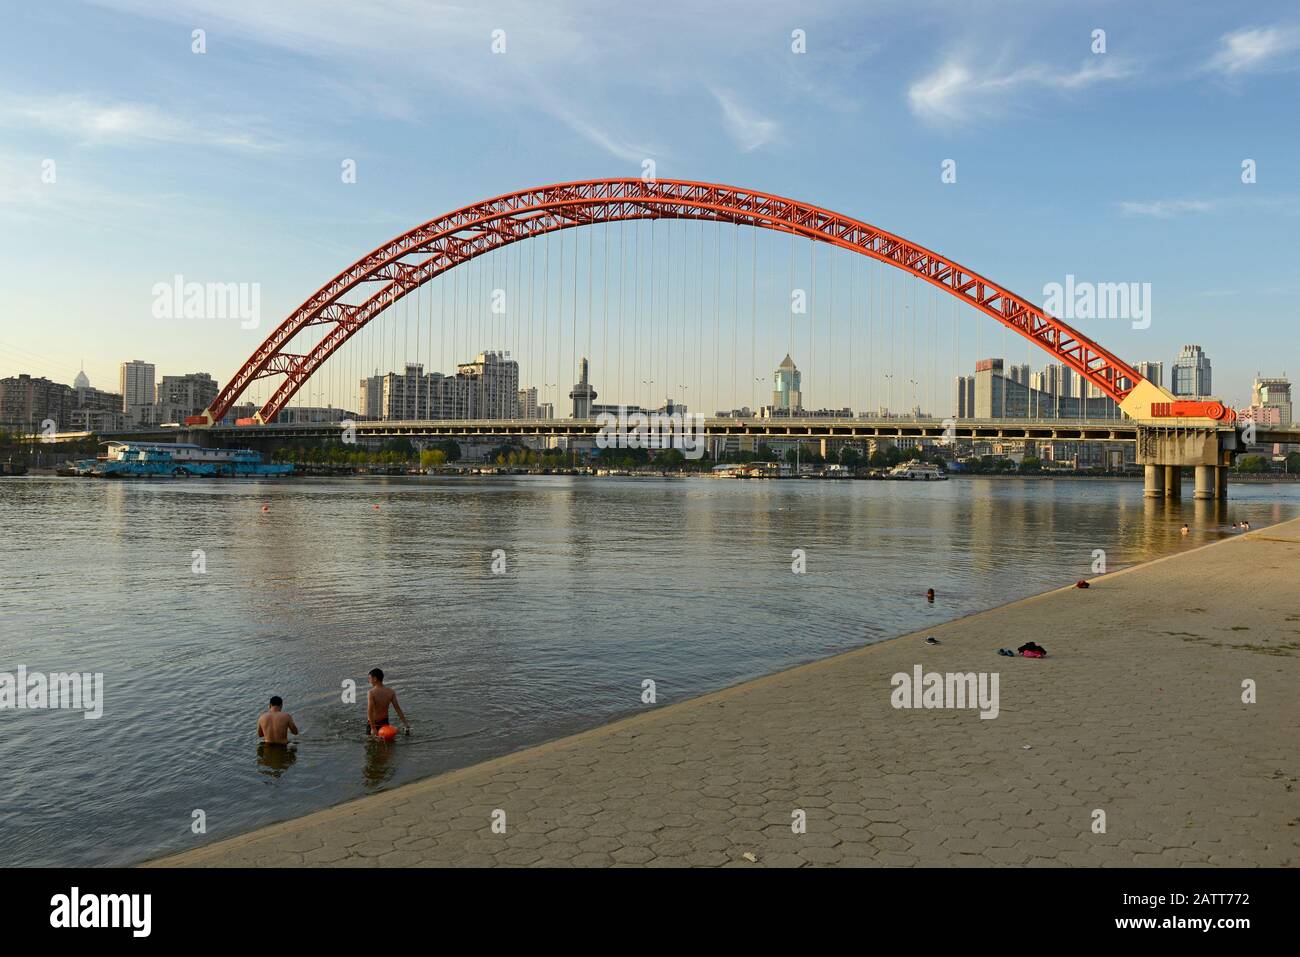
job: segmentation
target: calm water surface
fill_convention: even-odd
[[[104,672],[105,706],[99,721],[57,711],[0,711],[0,865],[122,864],[189,847],[596,725],[640,709],[641,681],[653,678],[661,705],[1021,597],[1091,574],[1092,549],[1104,548],[1111,568],[1204,543],[1246,518],[1255,528],[1300,515],[1300,487],[1279,485],[1233,486],[1227,506],[1192,501],[1144,503],[1140,483],[1076,480],[964,479],[935,484],[555,477],[250,481],[98,481],[29,477],[0,480],[0,670]],[[366,740],[363,703],[343,704],[342,685],[383,666],[415,730],[389,746]],[[276,754],[258,750],[255,723],[270,694],[281,694],[303,732],[296,746]],[[806,550],[807,574],[791,574],[791,550]],[[193,810],[206,811],[207,835],[190,833]],[[491,574],[493,549],[506,551],[506,574]],[[194,550],[205,552],[206,574],[193,573]],[[927,586],[939,592],[933,607],[923,601]]]

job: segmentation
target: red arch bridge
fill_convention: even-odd
[[[1023,297],[932,250],[857,219],[804,202],[749,189],[691,181],[620,178],[555,184],[506,194],[436,217],[390,240],[346,267],[317,290],[267,336],[203,413],[186,420],[190,427],[213,429],[254,383],[267,378],[276,384],[255,414],[238,425],[277,431],[275,417],[340,348],[375,318],[437,276],[508,245],[577,227],[641,220],[693,220],[753,227],[850,251],[924,281],[1026,340],[1080,377],[1082,383],[1116,402],[1124,418],[1107,423],[985,423],[984,434],[1010,436],[1004,429],[1064,439],[1106,438],[1137,441],[1139,462],[1147,465],[1148,493],[1164,493],[1166,466],[1199,465],[1198,488],[1223,485],[1221,471],[1236,451],[1235,413],[1221,403],[1180,401],[1107,349]],[[714,434],[756,430],[771,435],[858,437],[871,428],[858,420],[839,423],[774,420],[710,424]],[[469,423],[429,422],[419,434],[464,434]],[[502,423],[476,423],[485,434],[527,434]],[[961,423],[957,436],[981,434],[976,423]],[[366,428],[393,431],[397,423],[359,423]],[[554,427],[581,432],[580,422]],[[886,434],[892,426],[880,423],[873,434]],[[539,422],[513,427],[542,429]]]

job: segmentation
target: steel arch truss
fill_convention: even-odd
[[[513,193],[468,206],[418,226],[372,251],[334,277],[284,320],[253,353],[202,416],[193,418],[192,424],[212,424],[222,419],[253,380],[283,374],[284,380],[255,416],[256,422],[269,423],[299,389],[339,347],[377,315],[426,282],[464,262],[514,242],[573,227],[630,220],[688,219],[747,225],[799,236],[851,250],[891,265],[935,285],[1025,337],[1119,403],[1142,379],[1135,369],[1038,306],[937,253],[865,223],[804,203],[752,190],[686,181],[629,178],[556,184]],[[331,328],[305,355],[286,351],[301,330],[320,324]],[[359,305],[344,302],[346,294],[374,289]]]

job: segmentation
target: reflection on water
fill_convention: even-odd
[[[377,790],[392,779],[396,771],[399,745],[397,740],[385,741],[372,736],[365,744],[365,759],[362,771],[362,783],[368,791]]]
[[[552,478],[102,482],[30,477],[0,480],[0,569],[4,579],[0,670],[104,672],[104,717],[91,722],[69,712],[0,712],[0,847],[8,864],[128,863],[192,845],[191,811],[203,807],[212,840],[602,723],[640,709],[641,681],[654,678],[661,705],[1089,576],[1100,548],[1110,569],[1231,535],[1233,521],[1249,520],[1256,529],[1300,514],[1297,486],[1232,486],[1229,502],[1143,500],[1140,483],[1076,480],[965,479],[924,485],[911,483]],[[344,683],[382,666],[414,728],[389,744],[365,735],[365,700],[344,704]],[[250,762],[256,718],[271,695],[280,694],[303,734],[288,748],[261,748]],[[188,717],[169,735],[156,734],[160,714]],[[805,550],[807,574],[791,574],[792,550]],[[507,552],[507,574],[492,575],[492,551]],[[206,574],[193,573],[194,551],[204,552]]]
[[[260,772],[274,778],[280,777],[297,759],[297,748],[294,744],[284,745],[263,742],[258,744],[257,751],[257,762]]]

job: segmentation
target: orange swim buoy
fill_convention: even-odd
[[[391,725],[383,725],[377,730],[376,735],[382,740],[388,741],[396,738],[398,732],[395,726]]]

